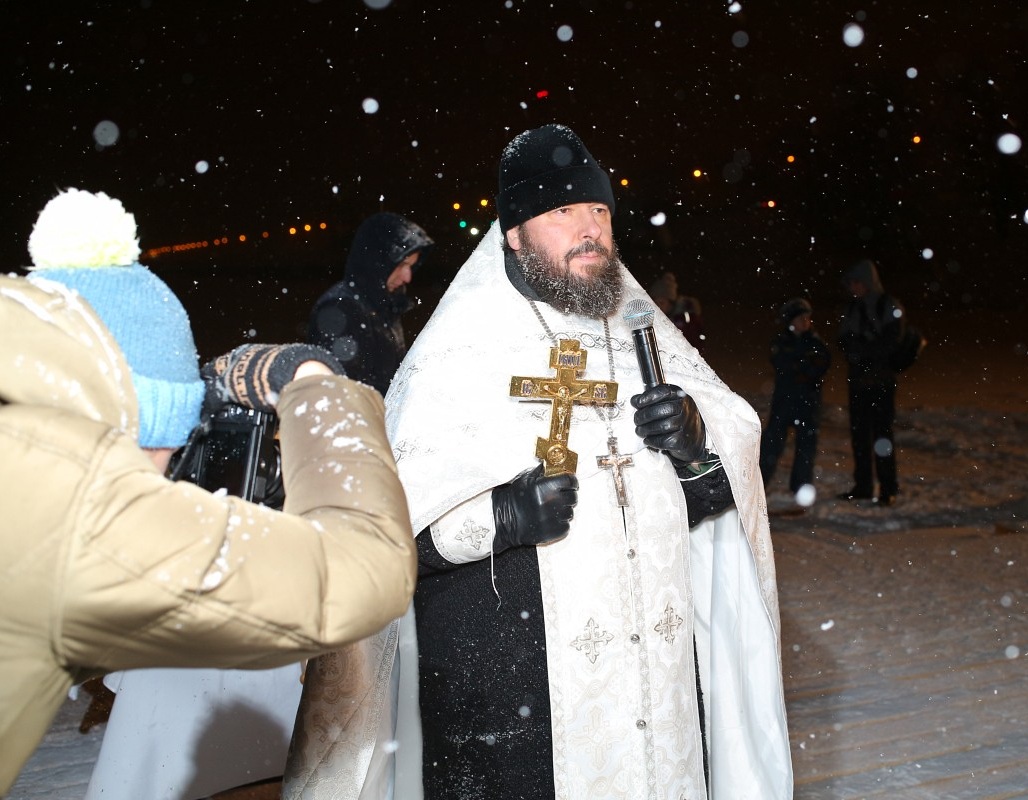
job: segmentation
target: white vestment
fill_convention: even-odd
[[[105,677],[105,682],[117,694],[99,753],[84,800],[194,800],[240,786],[282,775],[301,690],[301,663],[268,670],[238,670],[163,668],[130,670]]]
[[[761,424],[750,406],[726,387],[668,319],[658,313],[654,326],[667,382],[682,386],[694,399],[706,423],[709,448],[720,455],[737,505],[689,530],[682,486],[667,456],[647,449],[635,433],[630,397],[642,390],[632,336],[619,311],[609,318],[618,403],[610,412],[575,406],[567,446],[578,454],[579,500],[568,537],[537,550],[544,606],[555,788],[558,798],[704,798],[703,755],[699,734],[693,641],[697,647],[710,754],[711,798],[791,798],[792,775],[781,674],[777,591],[764,494],[757,463]],[[438,550],[455,563],[490,557],[489,539],[467,534],[486,526],[487,492],[537,464],[535,438],[549,435],[550,403],[510,397],[511,376],[546,377],[552,341],[528,303],[506,277],[498,227],[494,225],[454,280],[398,371],[386,399],[388,430],[416,532],[432,528]],[[378,740],[378,753],[396,751],[395,798],[420,798],[421,749],[416,710],[417,662],[411,613],[363,648],[362,676],[378,675],[377,689],[355,678],[338,678],[334,704],[303,701],[299,720],[335,716],[338,726],[327,736],[305,738],[304,766],[289,797],[357,797],[356,791],[328,794],[333,773],[350,770],[355,753],[367,764],[375,747],[367,734],[383,727],[376,711],[385,669],[397,650],[387,643],[399,627],[399,707],[395,742]],[[540,302],[540,312],[557,339],[578,339],[589,354],[584,379],[610,380],[609,354],[602,321],[563,314]],[[611,472],[597,465],[612,433],[635,464],[625,470],[629,504],[624,514],[617,504]],[[626,301],[648,296],[624,269]],[[338,711],[344,693],[351,720],[361,715],[360,730],[348,730]],[[388,796],[376,789],[362,798]]]

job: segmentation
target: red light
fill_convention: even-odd
[[[536,92],[536,99],[542,99],[548,97],[549,93],[548,90],[540,90]]]

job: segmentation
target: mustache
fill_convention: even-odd
[[[598,254],[609,259],[611,255],[611,251],[599,243],[592,241],[586,241],[566,252],[564,259],[566,266],[570,264],[570,260],[578,256],[590,253]]]

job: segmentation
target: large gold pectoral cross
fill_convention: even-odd
[[[550,368],[556,371],[556,378],[511,377],[510,396],[523,399],[551,400],[551,414],[549,438],[537,438],[536,456],[543,460],[545,476],[575,473],[579,456],[567,447],[573,404],[606,405],[616,403],[618,384],[612,381],[583,380],[578,376],[585,371],[587,353],[581,347],[579,340],[561,339],[556,347],[550,349]]]

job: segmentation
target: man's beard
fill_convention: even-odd
[[[520,233],[521,247],[517,255],[525,280],[543,301],[564,313],[573,313],[601,319],[614,312],[620,304],[623,288],[619,257],[615,244],[610,250],[595,242],[587,241],[567,252],[560,263],[535,246],[523,226]],[[575,256],[591,252],[603,255],[603,260],[585,277],[572,273],[570,263]]]

